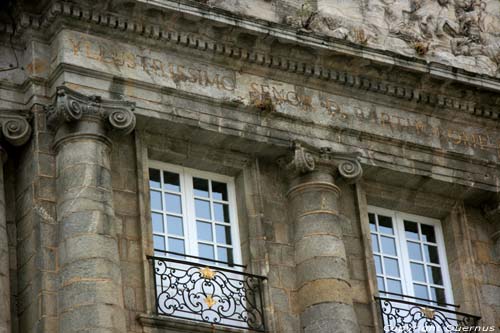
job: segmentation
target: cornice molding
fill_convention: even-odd
[[[0,137],[9,143],[15,146],[19,146],[23,145],[30,139],[32,131],[31,127],[28,121],[28,115],[23,115],[18,112],[10,111],[6,111],[0,110],[0,119],[1,133]]]
[[[57,88],[55,102],[46,108],[48,126],[55,130],[59,128],[62,124],[76,122],[80,120],[92,118],[101,121],[105,121],[108,128],[123,134],[128,134],[134,130],[136,122],[136,118],[133,112],[135,108],[135,103],[125,101],[105,100],[98,96],[87,96],[63,86]]]
[[[314,147],[306,146],[304,143],[294,142],[291,153],[287,156],[282,157],[278,159],[278,163],[282,168],[288,172],[289,176],[294,177],[325,168],[333,173],[338,173],[341,177],[345,179],[350,183],[354,183],[362,177],[362,167],[359,161],[359,154],[355,153],[334,152],[330,147],[324,147],[317,149]]]
[[[141,37],[160,41],[167,43],[218,55],[237,60],[296,74],[332,82],[352,88],[382,94],[410,102],[433,107],[441,107],[482,117],[497,120],[500,116],[500,112],[496,106],[482,105],[472,101],[424,91],[413,87],[390,83],[316,65],[304,63],[293,59],[243,48],[237,45],[209,40],[189,32],[177,31],[154,24],[146,24],[116,14],[103,11],[90,10],[77,4],[65,2],[54,2],[48,9],[44,15],[37,16],[24,13],[20,15],[18,33],[24,29],[32,29],[36,30],[48,27],[55,22],[58,17],[65,17],[128,33],[133,33]],[[401,64],[413,63],[418,67],[420,72],[434,73],[441,72],[438,76],[458,80],[461,71],[467,73],[463,81],[468,84],[500,90],[500,84],[494,79],[485,79],[485,75],[480,75],[438,64],[422,64],[419,60],[395,54],[389,55],[394,65],[394,58],[401,58]],[[389,52],[364,47],[344,41],[331,38],[326,39],[312,34],[300,34],[295,31],[294,42],[308,46],[313,46],[343,52],[346,47],[353,49],[348,54],[355,56],[354,52],[385,54]],[[254,20],[252,25],[260,32],[271,29],[270,25],[279,27],[285,31],[291,36],[291,28],[284,25],[270,24],[260,20]],[[183,3],[183,7],[190,7],[201,16],[211,20],[214,13],[199,14],[204,9]],[[227,15],[226,19],[228,24],[235,21],[234,17],[217,9],[217,15],[221,16]],[[9,31],[9,26],[3,25],[3,31]],[[337,50],[337,46],[342,46]],[[477,78],[477,82],[472,82]]]

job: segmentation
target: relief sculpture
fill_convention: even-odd
[[[335,15],[336,1],[315,0],[314,5],[307,1],[295,15],[286,18],[287,23],[304,30],[326,35],[360,44],[367,44],[372,47],[386,49],[407,55],[424,57],[428,60],[456,66],[468,70],[496,76],[499,72],[500,58],[500,2],[495,0],[383,0],[353,1],[348,13],[352,15]]]

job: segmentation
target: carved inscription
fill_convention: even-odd
[[[298,85],[293,85],[216,67],[206,64],[188,61],[149,50],[140,48],[110,46],[99,40],[91,40],[79,34],[72,34],[67,39],[69,46],[68,52],[72,57],[112,69],[126,72],[126,76],[145,75],[159,84],[166,84],[198,94],[207,94],[212,97],[238,100],[248,105],[257,105],[256,100],[266,98],[271,100],[274,106],[273,111],[288,116],[337,127],[351,129],[377,136],[389,137],[408,142],[418,143],[445,150],[473,153],[481,151],[496,154],[500,159],[500,138],[479,128],[453,122],[439,120],[435,117],[412,113],[392,108],[378,106],[372,103],[363,102],[314,90]]]

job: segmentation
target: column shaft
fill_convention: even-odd
[[[10,277],[9,270],[10,272],[9,255],[9,246],[7,228],[6,213],[5,192],[3,166],[3,158],[4,153],[2,148],[0,146],[0,332],[10,332],[11,330],[10,288]]]
[[[65,125],[60,128],[56,138],[57,160],[57,217],[60,229],[59,250],[60,283],[58,297],[58,310],[60,318],[59,332],[63,333],[78,332],[126,332],[126,326],[121,279],[120,263],[113,205],[110,165],[110,145],[105,136],[105,130],[102,122],[83,119],[71,125]]]
[[[292,181],[288,196],[295,228],[295,250],[297,281],[297,299],[302,327],[305,333],[338,332],[359,332],[357,322],[352,303],[352,294],[349,277],[345,248],[342,237],[341,224],[338,209],[339,188],[334,184],[331,170],[318,168],[316,170],[302,175]]]

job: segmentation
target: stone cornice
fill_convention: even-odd
[[[92,10],[73,3],[54,2],[44,14],[39,16],[22,14],[19,22],[20,30],[30,28],[36,30],[50,26],[59,17],[65,17],[128,33],[170,44],[210,53],[262,66],[328,81],[361,90],[365,90],[432,107],[442,107],[491,119],[499,119],[497,107],[490,105],[480,105],[472,101],[423,91],[417,88],[378,80],[315,65],[292,59],[243,48],[238,45],[214,41],[188,32],[177,31],[155,24],[147,24],[112,13]],[[287,26],[250,18],[240,18],[223,10],[189,4],[181,4],[177,2],[163,1],[161,7],[165,10],[174,10],[235,26],[289,41],[300,45],[319,48],[338,53],[343,53],[353,56],[369,58],[374,61],[402,67],[429,74],[436,77],[459,81],[465,84],[485,88],[500,90],[500,84],[498,80],[439,64],[427,64],[422,60],[402,56],[398,54],[364,47],[344,41],[307,34],[299,33]],[[148,2],[153,3],[158,7],[160,3]]]
[[[0,110],[0,122],[1,130],[0,137],[11,144],[15,146],[19,146],[25,144],[30,138],[32,130],[30,125],[28,121],[28,116],[18,113],[20,112],[6,111]]]
[[[62,86],[57,88],[56,97],[53,105],[46,108],[48,125],[55,130],[63,124],[79,121],[83,118],[87,119],[92,118],[104,121],[109,129],[125,134],[129,133],[135,128],[136,120],[134,113],[135,104],[130,102],[120,101],[105,100],[98,96],[87,96],[72,90],[66,87]]]
[[[293,177],[297,175],[309,173],[321,168],[331,169],[332,173],[338,172],[338,174],[349,182],[355,182],[361,178],[362,174],[362,168],[359,159],[359,155],[354,153],[352,154],[348,153],[336,152],[327,147],[317,149],[298,142],[294,142],[290,156],[284,156],[278,160],[278,164]]]

